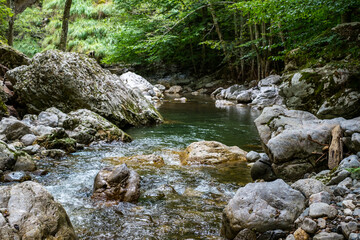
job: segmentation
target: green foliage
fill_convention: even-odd
[[[10,8],[8,8],[6,4],[6,0],[0,0],[0,41],[5,41],[6,36],[5,36],[7,24],[7,19],[13,15]]]

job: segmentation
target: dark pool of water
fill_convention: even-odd
[[[248,108],[243,108],[234,106],[221,109],[215,107],[214,101],[205,97],[193,97],[186,103],[182,103],[170,101],[163,104],[159,110],[166,120],[165,124],[152,127],[133,128],[127,131],[135,140],[131,143],[118,143],[97,145],[76,153],[63,160],[39,163],[45,168],[49,168],[50,172],[47,176],[38,178],[54,196],[65,208],[75,228],[80,239],[220,239],[221,214],[225,205],[239,187],[251,181],[246,163],[237,163],[213,166],[181,166],[177,157],[173,152],[183,150],[186,146],[195,141],[206,140],[216,140],[230,146],[236,145],[246,150],[259,149],[259,139],[252,121],[260,114]],[[158,154],[164,158],[166,165],[160,168],[149,166],[136,167],[135,169],[141,176],[141,198],[137,204],[122,203],[111,207],[98,206],[91,199],[93,180],[100,168],[113,164],[104,158],[137,155],[141,154]]]

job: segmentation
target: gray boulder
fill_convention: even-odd
[[[66,129],[69,136],[74,139],[79,143],[84,144],[88,144],[94,141],[98,141],[102,140],[110,142],[110,141],[119,140],[126,142],[131,141],[131,137],[120,129],[115,125],[99,115],[89,110],[85,109],[79,109],[79,110],[68,113],[68,117],[63,123],[64,128]]]
[[[259,81],[258,86],[259,88],[264,87],[268,87],[272,86],[277,85],[281,82],[281,76],[277,75],[271,75]]]
[[[246,156],[246,160],[249,162],[255,162],[259,159],[261,158],[260,154],[254,151],[249,151],[251,152],[248,152]]]
[[[19,139],[23,136],[27,134],[31,134],[31,132],[29,126],[28,126],[22,122],[14,118],[10,117],[11,118],[3,118],[0,123],[0,135],[6,136],[5,137],[8,141]]]
[[[258,232],[265,232],[269,230],[282,229],[292,229],[295,221],[305,208],[305,197],[298,191],[293,189],[282,180],[280,179],[272,182],[266,182],[250,183],[238,190],[235,195],[230,201],[226,207],[223,214],[222,229],[222,234],[228,239],[233,239],[241,230],[246,228],[254,230]]]
[[[356,168],[360,167],[359,157],[356,155],[352,155],[348,157],[343,159],[340,163],[338,169]]]
[[[62,206],[58,202],[54,201],[53,197],[48,193],[46,189],[39,184],[34,182],[27,181],[23,183],[17,184],[10,186],[1,186],[0,189],[1,194],[0,201],[0,208],[8,213],[6,215],[0,214],[0,233],[1,239],[54,239],[52,238],[68,240],[77,239],[76,235],[68,216]]]
[[[92,198],[98,201],[103,201],[112,204],[116,204],[119,202],[131,202],[136,203],[140,195],[140,178],[138,174],[133,170],[129,169],[126,164],[122,164],[114,167],[105,168],[100,171],[97,175],[94,181],[94,188]]]
[[[326,203],[320,202],[316,202],[318,203],[312,203],[309,208],[309,216],[313,218],[327,217],[331,219],[335,218],[338,212],[336,208]]]
[[[55,107],[65,112],[80,109],[88,109],[95,112],[109,120],[120,127],[156,123],[163,120],[153,105],[148,102],[141,94],[127,87],[118,76],[112,74],[107,70],[101,68],[94,59],[88,58],[84,55],[73,53],[50,50],[33,56],[29,66],[22,66],[7,72],[7,77],[14,85],[14,91],[22,98],[17,100],[27,107],[28,112],[33,113],[38,113],[50,107]]]

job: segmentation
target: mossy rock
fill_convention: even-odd
[[[47,149],[61,149],[67,152],[67,153],[71,153],[76,151],[76,140],[72,138],[69,138],[69,137],[63,129],[62,129],[52,134],[43,136],[43,137],[37,139],[34,144],[39,144],[39,145],[44,147]]]
[[[16,68],[16,67],[24,65],[28,65],[30,60],[26,55],[9,46],[4,44],[0,44],[0,63],[10,69]]]

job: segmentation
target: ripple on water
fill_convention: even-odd
[[[245,146],[245,144],[260,145],[252,122],[257,115],[248,109],[237,108],[217,109],[207,99],[205,104],[201,102],[179,103],[167,103],[161,107],[160,111],[166,119],[176,120],[170,123],[150,128],[131,129],[129,133],[136,139],[131,143],[119,143],[95,145],[59,161],[40,161],[39,165],[43,168],[49,169],[50,173],[44,177],[37,177],[38,181],[42,182],[53,195],[65,208],[78,234],[81,239],[175,239],[182,238],[205,239],[218,239],[222,213],[223,208],[239,187],[250,181],[249,171],[244,163],[238,163],[214,166],[181,166],[173,152],[183,149],[192,142],[203,140],[216,140],[229,145]],[[104,158],[138,155],[155,154],[163,156],[166,166],[159,168],[148,166],[135,169],[141,176],[141,196],[138,204],[122,203],[110,207],[98,206],[91,199],[93,181],[99,170],[111,163],[104,161],[100,161]]]

